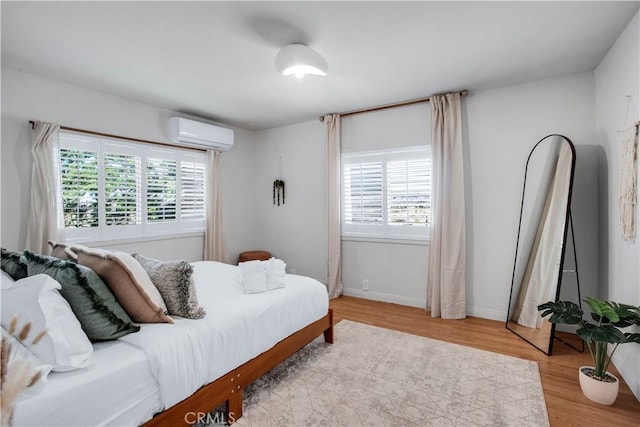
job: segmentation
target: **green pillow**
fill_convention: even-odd
[[[27,277],[27,266],[23,259],[21,259],[21,253],[17,252],[9,251],[4,248],[1,248],[1,269],[11,276],[16,281]]]
[[[60,283],[61,287],[60,293],[69,303],[87,336],[92,340],[112,340],[133,332],[139,331],[140,326],[133,323],[130,317],[117,301],[111,291],[94,271],[87,267],[53,257],[35,254],[26,250],[23,255],[27,263],[28,275],[44,274],[48,275]]]

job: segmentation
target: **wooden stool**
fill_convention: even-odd
[[[254,251],[248,251],[240,253],[238,259],[237,264],[248,261],[255,260],[265,261],[271,259],[271,254],[267,251],[262,251],[256,250]]]

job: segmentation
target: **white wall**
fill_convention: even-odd
[[[167,119],[176,114],[171,111],[109,95],[74,85],[8,68],[2,66],[1,195],[2,206],[1,245],[10,249],[19,250],[24,249],[26,226],[25,220],[28,211],[31,170],[30,152],[32,133],[28,120],[50,121],[67,126],[129,137],[166,142],[165,129]],[[235,146],[231,151],[224,153],[222,162],[225,233],[231,260],[237,256],[237,252],[253,245],[251,198],[246,196],[250,187],[250,169],[246,166],[245,159],[250,156],[253,133],[236,129]],[[112,247],[130,251],[137,251],[149,256],[165,259],[176,258],[199,260],[203,255],[203,236],[196,236],[132,244],[113,245]]]
[[[640,246],[638,237],[635,242],[621,241],[618,220],[618,210],[616,200],[620,169],[620,160],[621,134],[617,131],[629,126],[640,118],[640,16],[638,12],[595,70],[595,78],[597,141],[605,150],[600,167],[601,173],[599,178],[600,190],[604,197],[601,205],[600,218],[601,272],[600,277],[601,285],[600,294],[603,298],[627,304],[640,305]],[[636,396],[640,398],[640,345],[627,344],[620,347],[614,355],[614,362]]]
[[[256,142],[253,162],[254,174],[256,236],[259,243],[257,249],[264,249],[287,262],[289,272],[308,275],[326,283],[327,277],[327,245],[325,124],[317,120],[304,123],[256,132]],[[423,307],[426,293],[426,271],[427,245],[388,244],[352,241],[343,241],[343,285],[347,294]],[[343,150],[355,151],[425,144],[429,129],[429,110],[423,106],[388,111],[384,118],[391,123],[382,134],[374,123],[382,119],[379,113],[343,119]],[[286,182],[286,204],[274,207],[272,199],[272,182],[279,177]],[[369,279],[370,291],[362,291],[361,283],[364,278]],[[278,173],[282,156],[282,175]]]
[[[426,307],[426,283],[428,252],[428,242],[398,240],[393,243],[370,242],[365,239],[349,237],[342,240],[342,276],[344,292],[347,295],[420,307]],[[427,103],[408,106],[343,117],[342,122],[342,151],[346,153],[351,152],[378,150],[426,145],[430,144],[431,111]],[[363,290],[363,280],[368,280],[370,290]]]
[[[505,320],[509,295],[525,162],[529,151],[538,140],[551,133],[565,134],[577,145],[590,145],[584,149],[595,150],[595,119],[593,73],[580,73],[559,78],[490,90],[472,92],[463,102],[464,138],[466,170],[468,281],[467,302],[469,315]],[[285,259],[291,268],[326,282],[326,241],[324,124],[315,121],[257,132],[254,163],[256,232],[260,246]],[[410,305],[424,305],[428,247],[404,245],[343,241],[343,280],[347,293],[374,299],[382,299]],[[394,110],[386,118],[400,139],[412,141],[409,145],[420,144],[412,135],[420,135],[420,131],[408,132],[417,117],[423,117],[426,130],[430,113],[428,105]],[[279,157],[283,157],[283,177],[287,184],[287,204],[274,208],[271,199],[271,183],[277,178]],[[343,139],[346,151],[362,149],[352,137],[351,118],[344,118]],[[597,268],[592,262],[581,279],[589,288],[594,286]],[[375,132],[367,136],[371,148],[384,148],[390,144],[378,139]],[[363,278],[370,280],[370,292],[361,291]],[[381,117],[370,114],[359,117],[374,122]],[[598,246],[594,233],[584,244]]]
[[[595,143],[593,73],[581,73],[558,78],[483,91],[472,91],[464,103],[466,107],[464,133],[469,152],[467,167],[467,265],[468,273],[467,301],[469,314],[499,320],[505,320],[509,296],[526,159],[534,144],[544,136],[554,133],[565,135],[577,145],[591,145]]]
[[[325,128],[318,120],[256,132],[252,168],[252,182],[254,205],[253,217],[257,245],[254,249],[267,250],[287,263],[288,272],[310,276],[324,283],[327,281],[327,244]],[[285,181],[285,203],[278,206],[273,204],[272,185],[277,178]]]

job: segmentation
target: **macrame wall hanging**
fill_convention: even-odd
[[[273,183],[273,204],[276,205],[277,200],[277,206],[280,206],[280,202],[282,199],[282,204],[286,203],[285,202],[285,184],[284,180],[276,179]],[[280,156],[279,163],[279,176],[282,176],[282,156]]]
[[[620,174],[618,196],[619,220],[622,240],[632,241],[636,239],[637,227],[636,220],[638,189],[637,182],[638,132],[639,134],[640,121],[636,121],[631,127],[619,131],[622,135]],[[627,95],[627,111],[625,115],[625,123],[628,123],[630,108],[633,104],[631,95]]]
[[[620,177],[618,197],[619,219],[622,239],[631,241],[635,240],[637,227],[636,220],[637,196],[637,163],[638,129],[639,123],[637,123],[631,128],[623,130]]]

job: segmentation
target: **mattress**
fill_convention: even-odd
[[[49,374],[47,386],[38,394],[17,402],[14,412],[14,426],[136,426],[146,421],[162,408],[158,383],[152,374],[145,352],[127,343],[118,340],[95,344],[90,366],[76,371]]]

